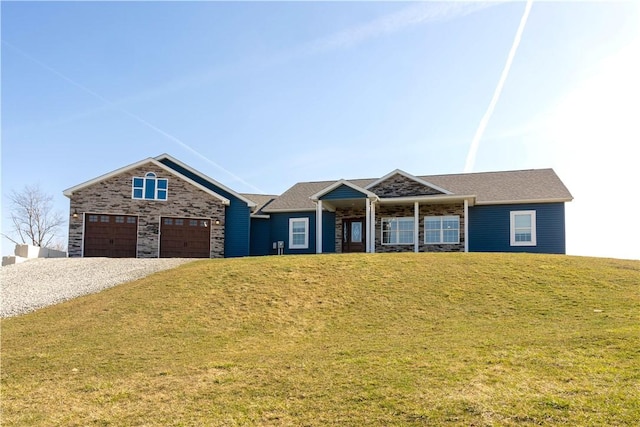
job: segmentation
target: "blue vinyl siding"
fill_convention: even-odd
[[[235,257],[248,256],[250,253],[250,209],[246,203],[230,193],[173,162],[167,159],[162,159],[161,163],[176,171],[220,195],[230,200],[230,205],[225,207],[225,224],[224,257]]]
[[[351,199],[361,199],[367,196],[363,193],[343,184],[336,188],[330,192],[319,198],[322,200]]]
[[[528,252],[566,254],[565,239],[565,214],[564,203],[546,203],[541,204],[484,205],[469,207],[469,251],[474,252]],[[536,246],[510,246],[510,211],[536,210],[536,228],[537,242]]]
[[[316,254],[316,212],[289,212],[287,213],[272,213],[270,218],[271,226],[271,243],[279,241],[285,241],[284,254]],[[309,244],[307,249],[289,249],[289,218],[309,218]],[[335,213],[331,212],[323,212],[323,253],[331,253],[335,252]],[[276,253],[272,249],[271,253]]]
[[[270,237],[270,219],[262,218],[251,218],[250,239],[250,256],[257,256],[268,255],[272,253],[272,243]]]
[[[322,243],[323,247],[323,253],[335,253],[336,246],[335,239],[335,212],[323,212],[323,220],[322,224],[323,232],[323,239]]]

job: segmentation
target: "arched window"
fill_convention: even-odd
[[[156,174],[152,172],[148,172],[144,177],[134,177],[132,184],[132,198],[134,199],[155,200],[166,201],[168,197],[168,179],[157,178]]]

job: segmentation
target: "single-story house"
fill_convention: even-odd
[[[64,194],[70,199],[69,256],[142,257],[180,257],[209,258],[257,255],[359,252],[440,251],[565,253],[565,203],[572,200],[571,194],[552,169],[543,169],[418,176],[397,169],[379,178],[296,183],[281,195],[244,194],[236,192],[165,153],[116,170],[65,190]]]

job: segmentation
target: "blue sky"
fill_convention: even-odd
[[[472,171],[504,170],[553,167],[576,199],[567,205],[567,253],[640,259],[640,228],[635,224],[640,206],[637,198],[639,122],[640,7],[637,2],[533,2],[516,46],[513,42],[525,11],[526,2],[76,2],[1,2],[2,138],[2,231],[8,231],[7,192],[35,183],[54,196],[56,208],[68,215],[68,202],[62,190],[128,164],[166,152],[237,191],[279,194],[298,181],[378,177],[398,168],[417,175],[464,172],[472,141],[494,95],[498,96],[472,162]],[[3,238],[3,255],[14,247]],[[505,70],[508,54],[515,49],[510,67]],[[498,95],[495,89],[504,74],[504,85]]]

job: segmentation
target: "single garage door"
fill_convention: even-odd
[[[118,215],[86,214],[84,245],[84,257],[112,257],[117,258],[136,257],[137,253],[137,236],[138,220],[137,216]]]
[[[173,218],[164,217],[161,219],[160,242],[160,257],[167,258],[171,257],[192,258],[210,258],[210,221],[206,219]]]

